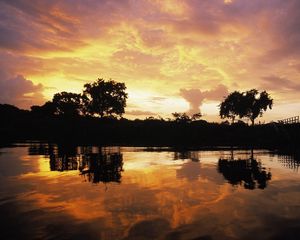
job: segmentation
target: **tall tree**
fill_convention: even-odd
[[[241,109],[241,103],[242,93],[238,92],[239,91],[235,91],[231,93],[230,93],[219,106],[220,108],[220,116],[222,119],[227,118],[231,119],[232,123],[234,123],[235,117],[240,115]]]
[[[273,100],[270,96],[266,91],[259,93],[255,88],[244,93],[243,98],[243,108],[245,111],[242,116],[248,117],[253,125],[255,120],[258,116],[262,116],[264,111],[265,111],[269,108],[270,109],[272,109],[273,104]]]
[[[53,100],[52,101],[56,109],[56,113],[60,115],[73,116],[79,115],[81,111],[82,105],[82,98],[81,94],[72,93],[68,92],[60,92],[62,93],[57,93],[53,96]]]
[[[84,85],[84,89],[83,94],[85,100],[85,104],[86,112],[91,115],[99,115],[101,118],[105,116],[115,116],[113,115],[121,116],[125,111],[126,104],[126,100],[128,96],[126,92],[125,93],[126,88],[125,84],[113,81],[114,80],[106,81],[103,79],[98,79],[93,83]]]
[[[221,118],[229,118],[234,122],[236,115],[240,118],[245,118],[243,117],[249,118],[253,126],[255,120],[258,116],[262,116],[264,111],[265,111],[269,108],[271,109],[273,104],[273,100],[270,96],[266,91],[259,93],[259,90],[254,89],[241,93],[237,91],[229,94],[219,106],[221,111],[219,113]]]

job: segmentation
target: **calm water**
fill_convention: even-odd
[[[213,151],[176,151],[167,148],[159,149],[112,147],[59,147],[55,145],[39,144],[28,144],[0,149],[0,195],[1,239],[181,239],[300,239],[300,174],[298,170],[300,163],[298,156],[277,154],[269,151]]]

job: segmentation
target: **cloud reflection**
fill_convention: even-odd
[[[254,159],[262,159],[263,165],[272,166],[272,181],[268,180],[268,187],[259,191],[248,191],[242,187],[237,188],[228,183],[217,170],[219,159],[227,159],[231,152],[186,151],[179,156],[169,149],[158,151],[149,151],[131,148],[69,147],[65,148],[44,144],[32,144],[28,147],[21,147],[2,150],[7,154],[0,154],[0,162],[7,162],[7,167],[14,162],[21,165],[19,155],[30,167],[24,172],[17,172],[14,177],[2,176],[0,206],[1,216],[9,216],[1,227],[3,236],[12,237],[20,237],[19,233],[28,238],[38,237],[42,238],[129,239],[149,239],[153,238],[170,239],[251,239],[256,232],[262,240],[285,236],[288,232],[298,238],[299,234],[295,229],[300,226],[298,219],[300,215],[297,207],[299,194],[299,176],[288,168],[284,169],[277,161],[270,160],[268,153],[258,153]],[[54,154],[70,161],[74,155],[83,160],[83,151],[86,155],[86,159],[93,159],[94,163],[104,160],[103,153],[111,156],[116,152],[122,154],[124,161],[121,185],[113,181],[104,184],[87,184],[79,175],[79,170],[58,171],[56,175],[50,175],[50,154]],[[48,161],[48,173],[42,175],[38,173],[40,161]],[[235,157],[248,156],[248,152],[243,151]],[[60,164],[64,161],[54,159]],[[255,164],[248,165],[255,169]],[[72,165],[66,164],[62,169]]]

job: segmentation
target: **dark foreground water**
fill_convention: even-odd
[[[0,215],[1,219],[0,230],[0,239],[176,239],[196,239],[200,240],[223,239],[300,239],[300,175],[298,171],[300,162],[298,157],[293,155],[285,155],[263,150],[207,151],[177,151],[170,149],[160,149],[116,147],[61,147],[39,143],[0,148]]]

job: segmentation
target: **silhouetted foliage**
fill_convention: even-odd
[[[240,111],[240,103],[242,95],[240,92],[236,91],[234,92],[229,94],[225,99],[220,105],[220,113],[219,111],[220,116],[222,119],[226,118],[230,118],[232,122],[233,123],[234,123],[235,117],[239,115]]]
[[[82,98],[81,94],[79,94],[68,92],[60,92],[62,93],[57,93],[53,96],[53,100],[52,101],[56,109],[56,112],[58,115],[75,116],[79,115],[81,112],[82,106],[83,108]]]
[[[124,113],[127,97],[125,84],[99,79],[94,83],[85,85],[84,94],[66,93],[58,93],[54,98],[54,102],[47,102],[42,106],[32,106],[30,111],[22,110],[10,105],[0,103],[0,144],[9,142],[33,140],[49,141],[63,143],[70,142],[120,145],[169,146],[235,146],[274,147],[291,146],[295,148],[299,147],[300,137],[300,124],[284,125],[275,123],[259,125],[251,128],[242,121],[230,125],[226,123],[210,123],[204,120],[196,120],[202,117],[200,113],[190,116],[185,113],[173,113],[173,119],[164,119],[160,117],[150,117],[144,120],[137,119],[132,121],[124,118],[116,118]],[[271,107],[273,102],[265,91],[260,94],[255,90],[242,93],[234,92],[240,97],[239,101],[225,101],[221,105],[220,113],[222,117],[246,117],[254,119],[269,107]],[[235,107],[233,103],[238,102]],[[58,116],[59,112],[63,116]],[[76,117],[79,113],[83,114]],[[65,117],[67,115],[72,117]]]
[[[191,120],[193,121],[200,120],[202,116],[203,115],[199,112],[200,113],[196,113],[191,116]]]
[[[270,98],[269,94],[265,91],[259,93],[257,89],[254,89],[241,93],[237,91],[229,94],[219,106],[220,108],[219,114],[221,118],[230,118],[233,124],[236,116],[243,118],[249,118],[253,126],[255,120],[258,116],[262,116],[264,111],[266,111],[269,107],[271,110],[273,103],[273,99]]]
[[[155,117],[153,116],[148,116],[150,117],[146,117],[145,120],[146,121],[157,121],[155,122],[165,121],[165,119],[160,116]]]
[[[0,104],[0,114],[1,118],[11,118],[19,116],[24,114],[28,112],[28,111],[20,109],[15,106],[8,104]]]
[[[185,113],[179,113],[176,112],[172,113],[172,114],[176,122],[181,123],[187,123],[191,121],[190,117]]]
[[[93,116],[98,114],[101,118],[105,116],[115,116],[113,115],[121,116],[125,112],[127,93],[125,92],[126,88],[125,84],[113,81],[114,80],[106,81],[103,79],[99,79],[93,83],[84,85],[84,89],[83,94],[85,100],[85,104],[86,112]]]
[[[243,121],[239,120],[235,122],[231,125],[234,126],[249,126]]]
[[[176,112],[172,113],[172,114],[175,120],[175,122],[180,123],[189,123],[193,121],[195,121],[201,118],[202,116],[202,114],[200,113],[196,113],[191,116],[191,117],[186,114],[187,113],[181,113]]]
[[[52,103],[54,102],[49,101],[44,104],[45,105],[39,106],[35,106],[37,105],[31,106],[31,111],[34,115],[41,116],[53,116],[56,112],[56,108],[54,104]]]
[[[252,90],[245,92],[243,95],[242,109],[246,109],[245,113],[244,111],[242,117],[246,117],[250,119],[253,126],[255,120],[258,116],[262,116],[264,111],[266,111],[268,108],[271,109],[273,105],[273,99],[270,98],[269,94],[265,91],[259,93],[256,89],[252,89]]]

